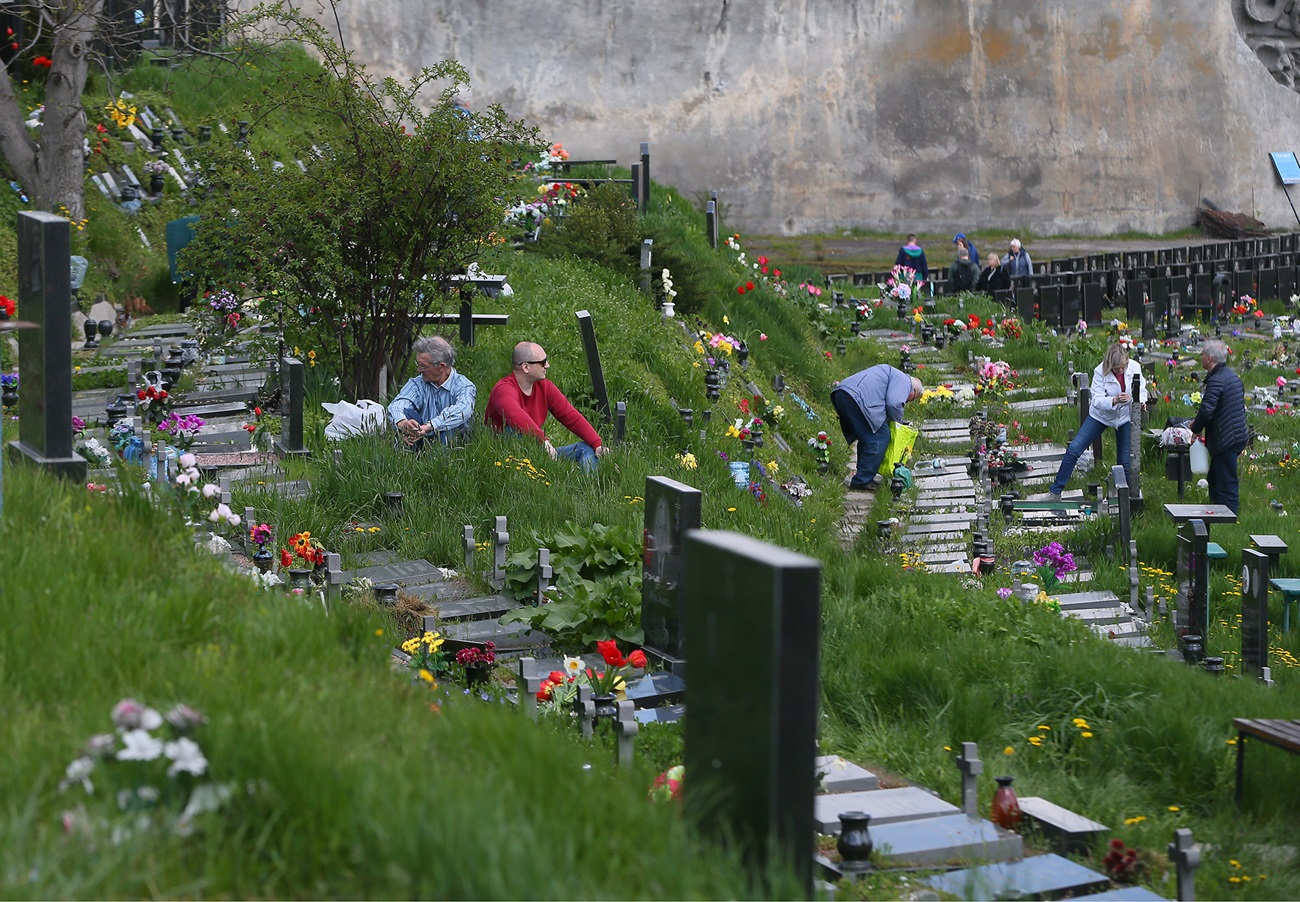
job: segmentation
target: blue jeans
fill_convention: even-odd
[[[594,448],[583,440],[557,449],[557,458],[571,460],[577,462],[584,473],[592,473],[597,469],[598,459]]]
[[[1239,510],[1239,484],[1237,468],[1239,452],[1224,451],[1211,455],[1207,477],[1209,497],[1212,502],[1227,505],[1235,514]]]
[[[858,443],[856,473],[849,483],[849,488],[865,488],[873,484],[888,448],[891,436],[887,420],[879,430],[873,430],[856,401],[846,391],[836,390],[831,393],[832,403],[837,413],[846,444],[851,444],[855,439]]]
[[[1068,447],[1050,491],[1057,494],[1061,492],[1070,478],[1080,456],[1109,427],[1090,416],[1083,423]],[[1125,469],[1126,476],[1130,476],[1130,441],[1131,421],[1115,427],[1117,444],[1116,453],[1116,462]]]

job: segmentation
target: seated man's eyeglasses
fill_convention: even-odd
[[[549,357],[545,357],[538,361],[523,361],[522,364],[527,364],[545,366],[549,366]]]

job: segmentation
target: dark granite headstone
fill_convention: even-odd
[[[1101,319],[1101,312],[1103,308],[1104,285],[1100,282],[1087,282],[1082,287],[1083,313],[1082,317],[1091,325],[1097,325]]]
[[[24,320],[36,326],[18,331],[20,392],[19,405],[19,441],[9,443],[9,453],[13,461],[25,461],[80,482],[86,480],[87,460],[73,453],[71,340],[70,221],[47,212],[18,212],[18,306]]]
[[[651,188],[650,161],[650,146],[648,142],[641,142],[640,147],[640,161],[639,178],[640,182],[638,195],[639,211],[643,214],[647,212],[650,198]]]
[[[706,237],[710,244],[710,247],[716,249],[718,242],[718,234],[716,204],[715,200],[711,200],[706,203],[705,218]]]
[[[1246,548],[1242,550],[1243,561],[1241,599],[1241,663],[1242,673],[1259,678],[1268,665],[1268,603],[1270,587],[1270,556],[1253,548]]]
[[[1061,286],[1045,286],[1040,289],[1039,296],[1040,317],[1048,325],[1054,328],[1062,328],[1062,293]]]
[[[691,778],[684,799],[686,816],[711,836],[738,841],[759,874],[774,851],[791,864],[806,894],[812,891],[816,738],[818,716],[821,565],[818,561],[741,534],[698,530],[686,534],[686,653],[691,663],[690,715],[686,720],[685,763]],[[744,661],[745,678],[737,679],[737,663]]]
[[[684,542],[686,533],[701,527],[702,493],[697,489],[666,477],[653,476],[646,479],[644,510],[645,514],[642,592],[642,619],[646,650],[663,659],[670,670],[683,676],[685,660],[684,637],[682,631],[684,594]]]
[[[274,444],[277,455],[281,457],[293,455],[309,455],[309,451],[305,449],[303,439],[303,412],[305,400],[305,369],[301,361],[291,357],[285,357],[282,363],[282,372],[285,376],[282,409],[283,420],[281,439]]]
[[[1257,279],[1257,289],[1259,299],[1276,300],[1279,296],[1279,277],[1277,269],[1270,268],[1259,271]]]
[[[1022,321],[1027,323],[1035,319],[1035,305],[1036,301],[1034,289],[1030,286],[1015,288],[1015,304],[1017,312]]]
[[[1061,303],[1062,315],[1061,328],[1065,330],[1071,329],[1080,317],[1082,306],[1081,286],[1078,282],[1072,281],[1069,283],[1061,286]]]
[[[1277,289],[1279,298],[1285,302],[1289,301],[1290,297],[1296,292],[1296,270],[1294,266],[1288,265],[1283,265],[1278,267],[1277,274],[1278,284]]]
[[[611,418],[611,410],[606,389],[602,366],[591,314],[584,309],[576,312],[581,332],[597,410],[605,422],[609,422]]]
[[[1175,630],[1178,636],[1192,634],[1204,637],[1208,628],[1208,561],[1206,554],[1208,539],[1208,530],[1203,520],[1193,519],[1179,525],[1178,530],[1176,569],[1175,574],[1177,589],[1175,616]]]

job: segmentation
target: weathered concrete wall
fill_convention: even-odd
[[[545,138],[562,142],[576,157],[633,160],[640,141],[651,142],[653,176],[691,195],[717,188],[733,229],[794,234],[854,226],[895,230],[1031,229],[1040,233],[1170,229],[1190,225],[1201,194],[1232,210],[1255,211],[1272,226],[1295,224],[1266,152],[1300,148],[1300,95],[1278,84],[1238,33],[1231,0],[1074,0],[566,0],[343,0],[339,10],[345,37],[374,72],[403,76],[436,59],[457,58],[472,75],[472,106],[496,104],[539,125]]]

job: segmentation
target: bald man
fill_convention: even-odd
[[[848,486],[850,490],[875,491],[876,477],[890,442],[889,421],[903,422],[904,404],[920,397],[924,389],[919,379],[886,364],[880,364],[858,372],[842,381],[832,390],[831,401],[837,413],[846,443],[858,442],[857,469]]]
[[[592,472],[606,449],[597,433],[587,420],[547,378],[549,359],[543,348],[534,342],[520,342],[515,348],[512,357],[512,371],[493,386],[488,399],[485,415],[485,423],[497,432],[511,431],[531,435],[540,440],[551,459],[565,458],[576,461],[585,472]],[[567,429],[579,438],[578,442],[558,448],[553,445],[545,433],[544,426],[548,414],[552,415]]]

